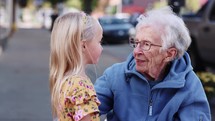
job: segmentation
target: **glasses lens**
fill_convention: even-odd
[[[151,43],[149,42],[144,42],[142,49],[146,51],[150,49]]]
[[[130,38],[129,39],[129,45],[134,48],[136,47],[136,43],[134,38],[132,37]]]

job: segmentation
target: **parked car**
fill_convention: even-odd
[[[120,43],[127,42],[129,38],[130,32],[134,30],[134,27],[130,22],[129,16],[120,16],[114,15],[116,16],[105,16],[101,18],[99,18],[99,21],[103,29],[103,42],[106,43]]]
[[[191,46],[190,47],[188,51],[190,53],[193,67],[195,68],[193,69],[197,71],[201,70],[205,70],[205,67],[208,66],[215,67],[215,21],[215,1],[213,0],[208,0],[208,1],[198,12],[194,14],[190,14],[182,15],[184,21],[188,28],[189,29],[192,40]]]
[[[137,19],[142,13],[139,13],[135,12],[137,13],[132,13],[130,17],[130,22],[135,28],[138,22]]]

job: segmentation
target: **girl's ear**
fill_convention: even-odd
[[[82,47],[85,48],[85,44],[83,44]]]
[[[82,50],[85,50],[86,46],[86,42],[84,41],[81,42]]]
[[[173,60],[177,55],[177,49],[173,47],[171,49],[170,47],[167,51],[167,58],[166,56],[165,61],[169,61],[168,62]]]

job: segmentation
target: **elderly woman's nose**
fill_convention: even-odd
[[[134,52],[138,54],[139,53],[143,53],[142,49],[140,47],[138,43],[137,47],[134,48]]]

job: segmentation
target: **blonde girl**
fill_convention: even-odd
[[[87,64],[95,64],[98,62],[100,55],[102,51],[101,41],[102,35],[102,29],[98,21],[89,16],[82,12],[75,13],[69,13],[59,17],[55,21],[54,26],[51,35],[51,42],[50,46],[51,50],[50,55],[50,84],[51,98],[53,118],[62,121],[99,121],[99,113],[98,106],[100,103],[97,97],[92,83],[85,73],[85,69]]]

